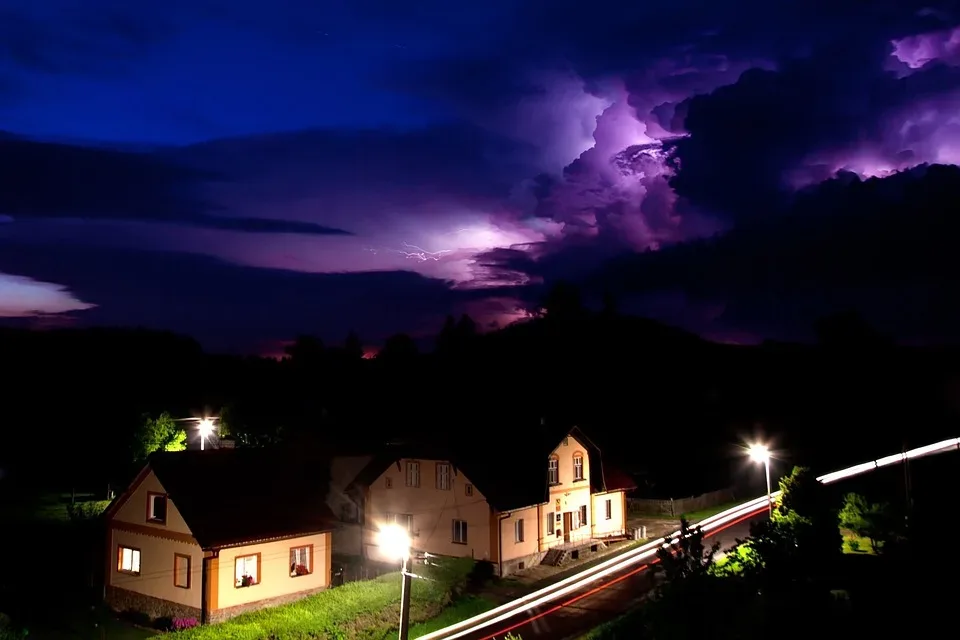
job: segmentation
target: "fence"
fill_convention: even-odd
[[[683,514],[711,508],[734,501],[736,497],[734,487],[726,488],[695,496],[677,499],[628,499],[628,510],[631,515],[648,515],[678,517]]]

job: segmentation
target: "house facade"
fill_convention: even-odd
[[[417,457],[413,447],[402,455],[390,456],[371,462],[365,475],[361,473],[356,482],[364,486],[361,522],[352,526],[362,535],[363,555],[372,560],[387,561],[377,546],[376,531],[384,524],[400,524],[410,532],[413,548],[442,556],[468,557],[493,564],[498,575],[507,575],[538,563],[549,549],[562,545],[577,547],[593,540],[626,535],[625,494],[632,486],[628,478],[612,473],[604,474],[598,450],[578,428],[556,439],[544,433],[544,442],[505,450],[502,458],[425,451]]]
[[[264,456],[230,449],[155,454],[130,486],[107,510],[105,602],[116,611],[139,611],[153,618],[193,618],[203,622],[217,622],[253,609],[288,602],[327,588],[331,582],[331,518],[320,493],[295,491],[302,505],[287,504],[283,497],[251,488],[252,482],[233,481],[255,464],[258,471],[271,469]],[[215,488],[224,481],[231,483],[230,491],[219,491]],[[311,495],[317,495],[316,503],[307,509]]]

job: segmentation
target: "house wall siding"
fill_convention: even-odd
[[[593,505],[593,512],[595,516],[592,528],[594,537],[604,537],[624,534],[626,527],[625,491],[620,490],[601,493],[592,495]],[[611,519],[606,519],[606,503],[608,499],[611,504]]]
[[[192,534],[180,513],[172,501],[168,500],[166,520],[164,524],[155,523],[147,520],[147,499],[149,493],[167,493],[153,471],[149,471],[127,500],[121,505],[113,516],[114,520],[156,528],[160,530],[186,534]]]
[[[484,496],[465,474],[451,465],[450,489],[438,489],[436,480],[437,464],[445,461],[423,459],[402,459],[399,465],[393,464],[371,484],[366,504],[364,542],[366,556],[374,560],[387,561],[377,546],[376,534],[387,514],[411,514],[413,518],[411,534],[414,548],[439,555],[470,558],[489,561],[493,559],[491,551],[491,510]],[[418,488],[406,486],[407,461],[419,462],[420,483]],[[467,521],[467,544],[453,542],[453,520]],[[467,485],[472,486],[472,495],[465,494]]]
[[[214,615],[211,611],[211,619],[221,619],[247,610],[268,606],[267,602],[275,602],[280,599],[285,602],[325,589],[330,585],[331,572],[330,561],[332,550],[331,534],[327,532],[312,535],[219,550],[217,584],[217,608],[228,612]],[[236,558],[259,554],[259,583],[246,587],[236,587]],[[290,576],[290,548],[313,545],[312,574],[294,577]]]
[[[565,543],[563,514],[576,512],[583,506],[587,506],[587,523],[569,530],[569,542],[585,542],[591,538],[591,524],[594,520],[590,484],[590,461],[587,447],[572,436],[567,436],[552,453],[558,460],[559,483],[550,486],[550,500],[544,507],[545,512],[554,514],[556,529],[560,534],[552,537],[546,536],[544,540],[544,550]],[[574,456],[578,453],[583,455],[583,468],[582,479],[575,479],[574,464]],[[560,519],[556,520],[556,513],[560,513]],[[577,522],[572,514],[570,519]]]
[[[179,606],[199,610],[201,605],[201,568],[203,553],[198,545],[139,533],[111,528],[109,535],[108,559],[109,564],[108,585],[129,593],[133,593],[160,600]],[[133,575],[119,571],[118,549],[121,545],[140,550],[140,575]],[[174,571],[175,553],[190,557],[190,577],[189,588],[174,586]],[[129,609],[134,597],[121,593],[123,601],[111,602],[108,595],[108,605],[119,610]],[[150,604],[146,613],[159,608],[154,604]]]

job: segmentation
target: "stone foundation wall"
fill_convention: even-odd
[[[145,614],[152,620],[163,618],[194,618],[199,621],[201,617],[200,609],[161,599],[114,586],[107,586],[105,596],[105,602],[110,608],[119,613],[130,612],[137,612]]]
[[[529,555],[507,560],[502,563],[502,568],[501,577],[505,577],[524,569],[527,569],[540,563],[546,552],[539,552]],[[521,563],[524,566],[521,568]]]
[[[326,587],[316,589],[301,591],[293,593],[226,608],[220,609],[210,612],[210,623],[221,622],[247,612],[280,605],[296,601],[319,592],[324,591]]]

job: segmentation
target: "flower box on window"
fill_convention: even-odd
[[[243,575],[238,582],[238,587],[248,587],[255,584],[255,580],[252,576],[248,575]]]
[[[310,570],[306,565],[302,564],[297,564],[292,567],[291,576],[301,576],[310,574]]]

